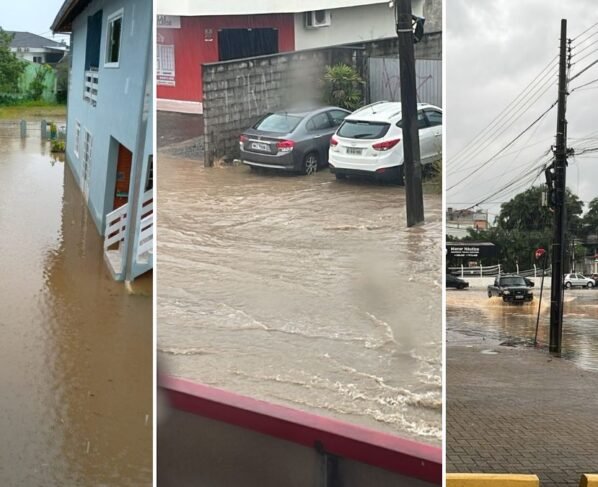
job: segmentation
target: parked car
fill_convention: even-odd
[[[446,276],[446,287],[449,288],[464,289],[469,287],[469,282],[447,273]]]
[[[355,111],[345,119],[331,139],[329,155],[330,168],[338,180],[353,175],[362,175],[373,176],[379,179],[388,180],[401,184],[403,180],[403,155],[401,102],[377,102]],[[420,145],[420,160],[424,167],[438,159],[441,152],[442,140],[442,109],[426,104],[418,104],[418,122]]]
[[[533,294],[523,277],[516,275],[502,275],[496,277],[493,285],[488,286],[488,297],[490,298],[494,296],[502,297],[504,302],[518,302],[533,301]]]
[[[307,175],[314,173],[328,163],[328,154],[330,139],[344,119],[351,112],[337,107],[325,107],[314,109],[291,109],[267,114],[254,125],[242,133],[239,140],[241,161],[253,168],[257,167],[268,168],[297,172]]]
[[[592,288],[596,285],[596,281],[581,274],[577,273],[570,273],[565,275],[564,280],[564,284],[566,288],[577,287],[581,287]]]

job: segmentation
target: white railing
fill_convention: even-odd
[[[106,225],[104,245],[104,251],[108,257],[113,257],[108,259],[116,272],[122,272],[124,249],[124,241],[127,233],[128,203],[111,212],[106,217]],[[137,247],[136,262],[141,264],[145,264],[149,263],[153,249],[153,238],[154,234],[153,217],[153,194],[151,190],[143,194],[139,225],[139,235]]]
[[[106,225],[104,246],[104,250],[107,251],[114,245],[118,244],[119,248],[125,238],[128,212],[128,204],[126,204],[109,213],[106,218]]]
[[[84,94],[83,96],[84,100],[90,103],[95,106],[97,102],[98,87],[99,81],[99,74],[97,70],[89,70],[85,72]]]
[[[153,238],[154,234],[153,217],[153,194],[151,190],[144,194],[142,202],[140,227],[140,231],[136,258],[138,260],[147,259],[149,254],[153,252]]]

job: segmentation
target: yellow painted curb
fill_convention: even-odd
[[[540,483],[539,478],[535,475],[511,474],[476,474],[478,473],[468,474],[454,473],[446,475],[446,486],[449,487],[539,487]],[[586,487],[594,487],[592,484]]]
[[[598,474],[583,474],[581,477],[580,483],[580,487],[598,487]]]

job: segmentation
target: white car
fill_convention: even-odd
[[[378,102],[357,110],[345,118],[330,142],[329,161],[331,170],[339,180],[351,175],[366,175],[392,180],[399,183],[403,183],[403,151],[401,121],[401,102]],[[440,157],[442,146],[442,109],[428,104],[418,104],[418,121],[420,144],[420,157],[422,165],[430,164]]]
[[[564,280],[564,284],[566,288],[570,288],[576,286],[590,288],[596,287],[596,281],[590,278],[586,277],[581,274],[575,273],[569,273],[571,274],[566,274]]]

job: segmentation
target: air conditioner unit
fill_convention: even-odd
[[[311,11],[305,12],[304,17],[304,25],[306,29],[313,29],[330,26],[331,24],[331,16],[329,10],[317,10],[315,11]]]

